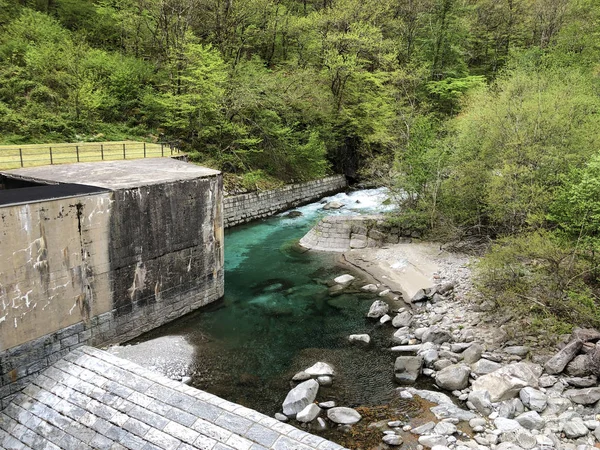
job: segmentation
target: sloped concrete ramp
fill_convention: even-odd
[[[207,450],[344,450],[341,446],[254,411],[178,382],[97,349],[81,346],[47,369],[19,394],[0,414],[0,449],[57,449],[80,450],[89,449],[180,450],[196,449]]]

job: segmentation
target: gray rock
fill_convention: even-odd
[[[296,420],[303,423],[307,423],[312,421],[318,417],[322,409],[317,405],[312,403],[305,407],[302,411],[298,412],[296,416]]]
[[[422,347],[422,345],[420,344],[417,344],[413,345],[403,345],[395,346],[390,348],[390,351],[397,352],[411,353],[420,351]]]
[[[558,381],[557,377],[550,375],[545,375],[541,377],[540,376],[539,383],[540,387],[547,388],[552,387]]]
[[[409,338],[410,329],[407,327],[403,327],[395,331],[392,337],[392,342],[398,344],[402,344],[403,342],[407,342]]]
[[[311,378],[311,375],[310,375],[303,371],[300,371],[293,376],[292,381],[303,381],[307,380]]]
[[[597,342],[593,350],[589,354],[588,352],[589,358],[590,370],[593,375],[600,376],[600,342]]]
[[[471,370],[468,366],[461,364],[454,364],[443,369],[436,374],[436,384],[443,389],[454,391],[455,390],[461,390],[467,387],[469,383],[469,377]]]
[[[469,421],[469,426],[473,428],[473,427],[482,426],[482,427],[486,425],[487,423],[485,419],[481,418],[474,418]]]
[[[352,343],[364,344],[368,345],[369,344],[371,339],[369,335],[367,334],[353,334],[348,337],[348,340]]]
[[[566,366],[565,371],[567,374],[573,377],[585,377],[591,373],[589,357],[588,355],[578,355]]]
[[[514,399],[507,400],[500,403],[498,407],[498,413],[499,417],[509,418],[513,418],[518,415],[525,411],[525,407],[519,398],[512,398]]]
[[[572,405],[571,401],[565,398],[559,397],[549,397],[547,402],[547,406],[543,413],[543,416],[557,416],[568,410]]]
[[[433,366],[436,371],[440,371],[454,364],[448,359],[440,359],[436,361],[435,361],[433,365]]]
[[[448,436],[453,434],[457,432],[457,427],[453,424],[449,422],[439,422],[435,427],[433,431],[433,433],[439,435]]]
[[[477,417],[473,412],[464,410],[461,408],[453,404],[440,404],[440,405],[430,408],[430,410],[439,420],[448,418],[457,419],[460,421],[468,421],[473,418]]]
[[[396,358],[394,367],[395,375],[395,379],[398,383],[405,384],[411,384],[415,382],[419,375],[423,364],[423,358],[420,356],[401,356]]]
[[[440,329],[436,326],[432,326],[426,330],[423,334],[421,338],[422,342],[431,342],[437,344],[441,344],[447,342],[451,342],[453,338],[451,334],[447,331]]]
[[[538,412],[534,411],[529,411],[521,414],[514,419],[523,427],[530,430],[537,429],[535,430],[540,430],[544,428],[545,423],[544,419],[540,416]]]
[[[572,339],[578,339],[585,343],[586,342],[595,342],[600,340],[600,331],[593,329],[588,329],[576,328],[572,334]]]
[[[345,274],[340,276],[339,276],[334,279],[334,282],[338,284],[345,284],[349,283],[355,279],[355,277],[351,275],[347,274]]]
[[[437,351],[433,349],[430,349],[420,354],[422,355],[425,366],[430,367],[439,359],[439,355]]]
[[[546,408],[547,404],[548,397],[540,391],[535,389],[531,387],[526,387],[520,390],[519,396],[524,405],[530,409],[534,411],[541,412]]]
[[[588,405],[597,402],[600,398],[600,387],[592,387],[594,388],[576,389],[570,389],[565,392],[565,396],[573,402],[579,404]]]
[[[494,427],[501,432],[509,432],[517,430],[522,426],[515,420],[499,417],[494,420]]]
[[[412,314],[408,311],[404,311],[396,315],[392,320],[392,325],[397,328],[406,327],[410,326],[410,325],[412,321]]]
[[[568,438],[573,439],[585,436],[589,433],[589,429],[586,426],[582,419],[578,417],[576,417],[566,421],[563,425],[563,431]]]
[[[423,289],[420,289],[414,294],[410,301],[412,302],[410,303],[415,303],[424,301],[428,298]]]
[[[388,313],[389,309],[389,305],[385,302],[381,300],[378,300],[374,301],[369,310],[367,317],[372,318],[379,318],[383,316]]]
[[[325,402],[321,402],[319,403],[319,407],[323,409],[329,409],[335,407],[336,405],[335,401],[327,401]]]
[[[311,376],[323,376],[321,375],[329,376],[333,376],[335,373],[333,367],[327,363],[323,362],[318,362],[303,371]]]
[[[474,343],[462,353],[463,357],[463,361],[468,364],[471,364],[476,362],[480,359],[482,355],[485,350],[484,346],[478,343]]]
[[[315,400],[319,387],[319,385],[317,381],[311,379],[301,383],[291,390],[288,393],[283,403],[283,412],[286,416],[294,418],[301,411]]]
[[[418,396],[432,403],[439,405],[444,404],[448,404],[452,405],[454,403],[452,399],[447,395],[441,392],[425,390],[417,389],[413,387],[409,387],[404,389],[405,391],[410,393],[410,394]]]
[[[286,422],[290,419],[285,415],[280,413],[276,413],[274,416],[277,420],[282,422]]]
[[[568,384],[575,387],[581,388],[594,387],[597,383],[597,379],[594,375],[589,377],[573,377],[564,379]]]
[[[417,435],[422,435],[429,434],[432,432],[436,425],[436,423],[432,421],[431,421],[417,427],[411,429],[410,432]]]
[[[478,412],[479,412],[483,415],[487,416],[492,413],[493,410],[490,398],[490,395],[488,391],[482,391],[474,390],[469,393],[468,400]]]
[[[475,363],[471,366],[474,373],[478,375],[485,375],[493,372],[503,367],[500,363],[488,360],[489,359],[481,359]]]
[[[327,410],[327,415],[330,420],[335,423],[340,424],[354,424],[361,420],[361,415],[355,410],[351,408],[343,407],[335,407]]]
[[[316,379],[320,386],[331,386],[333,383],[333,378],[332,376],[324,375],[320,375],[322,376],[318,376]]]
[[[374,284],[368,284],[366,285],[361,287],[361,290],[369,292],[376,292],[378,291],[378,287]]]
[[[473,382],[472,386],[473,390],[486,390],[490,393],[492,402],[496,402],[509,399],[517,396],[522,388],[529,386],[538,387],[538,379],[541,374],[541,367],[534,364],[520,362],[511,364],[486,375],[483,375]]]
[[[380,323],[384,324],[388,322],[392,321],[392,317],[388,314],[384,314],[380,319]]]
[[[327,203],[321,208],[324,210],[334,210],[339,209],[345,206],[343,203],[336,201],[332,201]]]
[[[472,343],[466,343],[463,342],[459,343],[454,343],[450,345],[450,348],[452,352],[457,353],[461,353],[472,345]]]
[[[426,447],[432,448],[435,446],[447,446],[448,442],[445,436],[435,435],[426,435],[418,437],[418,442],[422,445]]]
[[[403,444],[403,440],[402,440],[401,436],[388,434],[389,435],[384,435],[383,440],[383,442],[391,446],[399,446]]]
[[[576,356],[583,345],[583,341],[576,339],[571,342],[556,354],[549,360],[548,360],[544,366],[545,372],[551,375],[561,373],[565,368],[570,361]]]
[[[504,351],[505,352],[512,355],[516,355],[522,357],[526,357],[530,350],[530,348],[526,346],[510,346],[503,349]]]

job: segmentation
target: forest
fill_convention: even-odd
[[[170,141],[188,152],[192,160],[233,174],[245,188],[258,188],[315,178],[334,172],[346,174],[351,180],[390,185],[401,211],[390,221],[449,242],[485,242],[478,273],[480,293],[523,314],[530,326],[563,332],[574,324],[600,326],[598,270],[600,247],[600,0],[0,0],[0,144],[120,140]]]

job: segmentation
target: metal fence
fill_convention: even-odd
[[[126,141],[120,142],[110,142],[36,145],[10,146],[0,146],[0,169],[11,169],[44,165],[111,160],[137,159],[155,157],[175,156],[181,153],[179,149],[170,143],[153,143]]]

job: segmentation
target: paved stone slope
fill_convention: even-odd
[[[47,369],[19,394],[0,414],[0,448],[9,450],[16,449],[52,450],[57,449],[80,450],[90,449],[175,450],[199,449],[204,450],[344,450],[339,445],[300,430],[250,409],[180,383],[104,352],[90,347],[80,347]]]

